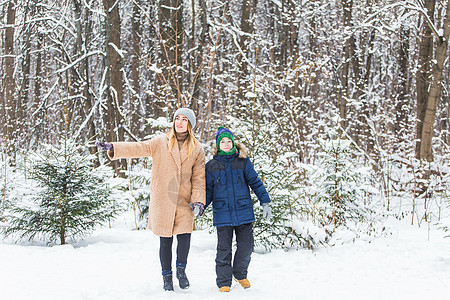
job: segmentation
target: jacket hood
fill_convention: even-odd
[[[239,153],[239,158],[247,158],[248,156],[247,148],[242,144],[239,142],[235,141],[235,145]],[[217,146],[214,144],[212,149],[211,152],[213,155],[217,155],[218,151]]]

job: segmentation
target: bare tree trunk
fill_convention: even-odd
[[[84,61],[84,72],[85,80],[84,89],[83,93],[86,100],[86,115],[89,115],[95,104],[92,95],[91,91],[90,76],[90,72],[89,74],[90,68],[89,59],[87,56]],[[84,48],[86,52],[88,52],[89,46],[90,36],[91,38],[92,22],[90,16],[91,12],[89,8],[85,7],[85,33]],[[96,134],[96,129],[93,117],[88,122],[88,130],[89,134],[87,139],[91,141],[95,138]],[[97,147],[94,146],[89,148],[91,154],[97,153]],[[96,164],[99,165],[99,161],[97,161]]]
[[[292,69],[294,69],[298,63],[298,58],[300,57],[298,41],[298,34],[299,30],[298,25],[295,21],[296,15],[296,6],[295,1],[288,0],[287,5],[288,12],[287,14],[289,18],[287,24],[288,29],[287,32],[289,32],[287,42],[289,51],[290,63]],[[295,81],[294,86],[292,93],[292,97],[300,97],[300,88],[299,79],[298,75]]]
[[[346,39],[344,47],[344,59],[342,67],[341,84],[341,89],[338,106],[341,120],[341,125],[344,130],[348,127],[347,107],[347,103],[350,96],[349,89],[349,76],[351,59],[354,52],[353,48],[355,43],[353,34]],[[352,25],[352,12],[353,0],[342,0],[343,10],[344,28],[349,29]],[[345,31],[350,32],[350,29]]]
[[[198,104],[198,100],[203,97],[207,98],[207,94],[205,91],[205,85],[203,73],[205,63],[204,60],[206,58],[206,54],[204,49],[207,47],[208,40],[207,39],[209,30],[209,26],[207,22],[207,5],[206,0],[199,0],[199,5],[200,9],[198,14],[200,18],[200,30],[195,53],[193,73],[195,74],[193,85],[192,103],[191,107],[194,111],[198,112],[199,109]],[[193,29],[192,39],[195,41],[195,32]],[[192,0],[194,6],[194,0]],[[194,25],[193,23],[193,28],[195,28]]]
[[[68,75],[69,85],[68,92],[71,100],[68,105],[67,125],[69,129],[73,121],[76,116],[74,112],[78,111],[77,107],[85,107],[84,102],[83,92],[84,80],[82,77],[84,72],[83,68],[84,64],[80,64],[71,67]],[[74,9],[73,10],[75,16],[74,21],[76,32],[76,42],[71,50],[71,54],[67,56],[67,63],[70,64],[72,60],[87,53],[83,49],[83,31],[81,22],[82,14],[82,3],[78,0],[73,0]],[[83,109],[81,109],[80,113],[84,120],[84,115]]]
[[[141,24],[141,17],[140,0],[136,0],[133,3],[132,26],[132,38],[131,79],[132,89],[133,89],[130,101],[130,106],[131,120],[130,129],[132,133],[143,138],[145,134],[140,132],[140,120],[139,116],[140,106],[140,75],[139,77],[141,62],[140,64],[141,56],[141,52],[140,48],[142,32],[140,24]]]
[[[358,146],[365,148],[368,154],[372,154],[375,150],[375,143],[373,134],[371,129],[369,123],[371,119],[371,110],[374,108],[370,105],[367,93],[372,70],[373,43],[375,39],[375,30],[371,30],[368,36],[367,44],[366,48],[367,56],[364,58],[366,62],[364,69],[365,73],[363,77],[363,71],[360,66],[360,60],[355,58],[355,65],[357,66],[355,69],[356,78],[355,79],[357,83],[357,92],[358,98],[362,103],[362,109],[359,115],[359,125],[358,123],[360,133],[359,135],[360,145]]]
[[[6,130],[5,135],[8,139],[7,149],[7,153],[14,163],[15,159],[16,125],[16,119],[15,84],[14,75],[15,63],[14,44],[14,40],[16,9],[16,0],[10,0],[7,9],[7,21],[6,23],[7,27],[5,31],[4,51],[5,55],[4,61],[5,71],[5,94]]]
[[[17,138],[22,137],[27,130],[27,123],[24,119],[25,115],[24,113],[26,109],[29,97],[30,87],[30,76],[31,57],[30,53],[32,50],[30,49],[31,45],[31,39],[33,32],[32,33],[33,28],[32,24],[25,25],[23,46],[23,56],[21,70],[22,68],[22,82],[21,82],[17,97],[16,110],[16,130]],[[32,16],[36,14],[35,10],[34,3],[33,4],[25,6],[23,19],[27,20],[28,15]],[[23,23],[28,23],[27,21]]]
[[[177,106],[185,106],[187,104],[183,98],[183,81],[182,66],[183,44],[183,36],[184,32],[183,19],[183,0],[177,0],[176,2],[177,12],[174,26],[175,30],[175,39],[176,43],[175,54],[175,75],[177,90]]]
[[[399,47],[398,58],[398,69],[397,84],[396,88],[397,92],[397,97],[395,105],[395,123],[393,127],[393,131],[396,136],[396,142],[394,142],[393,147],[395,152],[403,150],[402,147],[406,141],[407,137],[406,131],[406,127],[408,123],[409,102],[408,100],[409,96],[408,79],[408,68],[409,38],[410,30],[402,26],[399,34],[401,38]]]
[[[417,110],[416,140],[416,158],[421,159],[425,159],[421,155],[420,151],[421,149],[424,120],[425,118],[426,104],[431,74],[431,61],[433,57],[433,41],[432,30],[424,19],[422,27],[422,34],[419,46],[419,68],[416,77]],[[434,22],[435,0],[424,0],[425,6],[428,16],[432,22]]]
[[[243,0],[242,5],[241,12],[242,10],[241,23],[240,28],[243,34],[241,34],[239,44],[240,50],[243,52],[239,55],[238,64],[237,86],[238,90],[238,102],[246,101],[245,96],[247,92],[251,91],[250,87],[251,83],[249,76],[250,76],[250,72],[247,60],[250,59],[249,51],[250,51],[249,45],[250,41],[250,36],[253,32],[253,13],[256,8],[257,0]],[[242,117],[246,115],[248,112],[245,105],[239,105],[238,108],[237,114]]]
[[[43,34],[39,32],[37,34],[37,43],[36,45],[37,49],[35,65],[34,91],[34,98],[32,108],[32,112],[35,116],[33,122],[34,129],[32,133],[38,141],[44,133],[44,126],[43,124],[44,120],[43,115],[44,108],[40,108],[41,97],[42,81],[42,62],[43,40]],[[39,112],[36,111],[39,110]]]
[[[89,43],[91,31],[91,22],[90,16],[91,12],[88,7],[84,7],[84,17],[82,16],[83,10],[83,3],[79,0],[73,0],[75,16],[75,26],[77,30],[77,39],[75,47],[74,56],[79,55],[86,55],[89,51]],[[90,74],[89,57],[85,57],[80,64],[79,71],[77,75],[79,82],[78,87],[79,91],[78,92],[83,95],[82,107],[80,114],[84,121],[89,116],[94,105],[90,88],[90,79],[89,81]],[[95,137],[96,133],[93,117],[92,117],[87,122],[87,141],[93,141]],[[94,146],[89,148],[90,153],[93,154],[97,152],[97,147]]]
[[[183,98],[182,91],[182,75],[181,71],[182,61],[183,25],[182,21],[183,7],[183,0],[163,0],[159,2],[160,20],[159,26],[160,36],[160,45],[161,49],[160,58],[161,67],[163,70],[159,77],[159,91],[156,92],[158,99],[157,108],[161,113],[166,109],[166,116],[177,106],[183,106],[186,104]]]
[[[307,83],[303,82],[298,72],[295,77],[292,88],[286,88],[284,95],[287,101],[291,102],[294,101],[297,103],[297,111],[292,115],[293,119],[293,124],[296,124],[295,132],[299,139],[292,139],[288,136],[284,137],[286,141],[290,141],[290,144],[293,149],[298,149],[298,153],[302,159],[305,153],[304,148],[299,145],[304,142],[307,131],[305,127],[306,121],[303,117],[303,113],[308,111],[308,104],[304,101],[300,100],[302,93],[305,89],[303,88]],[[283,30],[285,39],[284,43],[286,44],[287,51],[283,49],[284,60],[288,62],[285,66],[289,66],[293,70],[297,70],[301,67],[299,59],[300,55],[298,40],[299,25],[296,22],[296,5],[295,1],[289,0],[284,0],[283,5],[287,19],[283,21]],[[285,114],[285,103],[279,102],[281,103],[274,103],[275,110],[281,114]],[[313,18],[310,22],[310,26],[315,26],[315,21]]]
[[[107,108],[106,125],[107,139],[110,141],[123,141],[124,139],[123,117],[121,111],[123,108],[123,85],[122,66],[121,53],[117,52],[121,50],[121,44],[120,35],[121,31],[119,10],[118,1],[114,0],[102,0],[107,18],[106,25],[106,59],[107,77],[106,81],[108,86],[107,91]],[[119,163],[122,169],[126,171],[126,160],[121,160],[120,163],[114,160],[112,164],[115,169],[117,174],[121,176]]]
[[[443,36],[440,36],[437,41],[436,54],[436,63],[432,64],[432,69],[429,90],[423,108],[424,112],[420,112],[424,119],[420,119],[423,123],[420,134],[420,148],[418,149],[419,156],[418,158],[433,161],[432,146],[432,140],[434,133],[434,126],[437,106],[439,101],[442,88],[442,78],[445,60],[447,58],[448,42],[450,35],[450,1],[447,1],[447,9],[443,27]]]
[[[286,3],[290,0],[282,0],[281,5],[281,10],[278,14],[280,19],[281,19],[280,25],[281,29],[279,35],[279,39],[278,41],[280,45],[279,60],[279,64],[280,66],[279,71],[282,71],[285,66],[287,66],[288,56],[288,45],[287,41],[289,33],[289,28],[285,22],[283,21],[285,20],[284,16],[285,12],[287,9],[287,5]],[[275,9],[277,12],[278,8],[278,5],[275,5]]]

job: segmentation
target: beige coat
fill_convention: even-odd
[[[164,133],[144,142],[113,142],[114,152],[108,150],[108,155],[111,160],[126,158],[153,157],[150,190],[151,194],[149,207],[148,228],[153,231],[156,235],[163,237],[169,237],[179,234],[192,232],[194,223],[194,215],[189,203],[200,202],[205,204],[205,159],[203,150],[201,145],[195,138],[195,149],[193,154],[188,158],[187,146],[185,142],[179,151],[177,143],[170,152],[168,134]]]

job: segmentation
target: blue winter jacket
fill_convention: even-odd
[[[212,201],[213,211],[213,225],[218,227],[225,226],[237,226],[255,221],[253,209],[253,205],[250,194],[249,185],[261,203],[266,203],[271,201],[267,192],[262,182],[255,171],[243,145],[236,143],[236,146],[239,152],[234,155],[229,156],[215,155],[206,165],[206,202],[205,209]],[[213,154],[218,150],[213,149]]]

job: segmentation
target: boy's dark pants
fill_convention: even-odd
[[[216,273],[217,277],[216,282],[218,287],[227,286],[231,286],[232,276],[239,280],[247,278],[247,272],[250,261],[254,243],[252,227],[252,223],[250,223],[237,226],[229,226],[217,227],[217,233],[218,237],[216,261]],[[231,264],[232,256],[232,252],[233,230],[236,235],[237,249],[234,256],[233,264]]]

